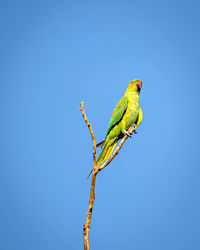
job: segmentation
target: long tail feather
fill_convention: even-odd
[[[101,164],[109,158],[113,151],[117,143],[117,140],[114,138],[111,140],[106,141],[100,154],[97,161],[97,168],[99,168]],[[94,169],[92,169],[87,178],[88,179],[91,174],[92,174],[93,170]]]
[[[93,171],[93,169],[92,169],[87,177],[87,180],[89,178]]]
[[[96,147],[103,147],[105,143],[105,138],[104,140],[97,144]]]
[[[117,141],[113,140],[113,143],[108,142],[108,143],[105,144],[100,155],[99,156],[97,162],[97,168],[105,161],[109,158],[113,151],[116,145]]]

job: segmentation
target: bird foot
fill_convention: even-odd
[[[124,130],[124,134],[131,138],[131,135],[128,131]]]
[[[137,133],[136,128],[137,130],[137,125],[136,124],[132,124],[130,128],[130,130],[133,126],[134,129],[133,131],[136,135]]]

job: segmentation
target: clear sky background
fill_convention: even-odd
[[[93,126],[97,142],[103,140],[114,107],[123,94],[130,80],[138,78],[144,81],[140,96],[140,104],[143,110],[144,118],[136,136],[127,140],[119,154],[109,166],[97,176],[96,197],[93,213],[90,237],[91,249],[140,250],[200,250],[200,142],[199,120],[200,92],[199,72],[200,44],[200,18],[199,13],[200,5],[199,1],[77,1],[7,1],[1,2],[0,13],[1,38],[0,43],[0,108],[1,112],[0,137],[0,250],[72,250],[83,249],[82,227],[85,221],[87,212],[90,183],[86,178],[92,166],[92,147],[90,135],[78,108],[81,101],[85,99],[86,114]]]

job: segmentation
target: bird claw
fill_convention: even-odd
[[[131,134],[127,131],[125,129],[124,134],[131,138]]]
[[[137,134],[136,128],[137,130],[137,125],[136,124],[132,124],[131,127],[134,127],[134,131],[133,129],[134,134]]]
[[[123,131],[124,135],[126,135],[131,138],[132,137],[132,133],[129,133],[129,130],[132,130],[130,129],[134,128],[133,132],[136,134],[137,134],[136,130],[137,128],[136,124],[132,124],[131,126],[128,131],[126,130]]]

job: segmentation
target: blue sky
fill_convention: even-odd
[[[39,1],[35,1],[5,1],[1,3],[0,14],[1,39],[0,44],[0,106],[1,112],[0,135],[0,195],[1,199],[0,214],[0,250],[58,250],[67,249],[74,250],[83,248],[82,226],[86,219],[90,182],[86,178],[92,166],[92,147],[90,135],[79,110],[79,102],[85,99],[86,114],[93,126],[97,142],[104,138],[110,117],[117,102],[122,96],[129,81],[138,77],[144,82],[140,97],[140,105],[143,110],[144,118],[136,136],[127,140],[119,154],[109,166],[97,176],[96,197],[94,207],[90,235],[91,249],[173,250],[200,250],[200,206],[199,195],[200,187],[199,150],[200,146],[199,117],[199,79],[200,33],[199,1]]]

